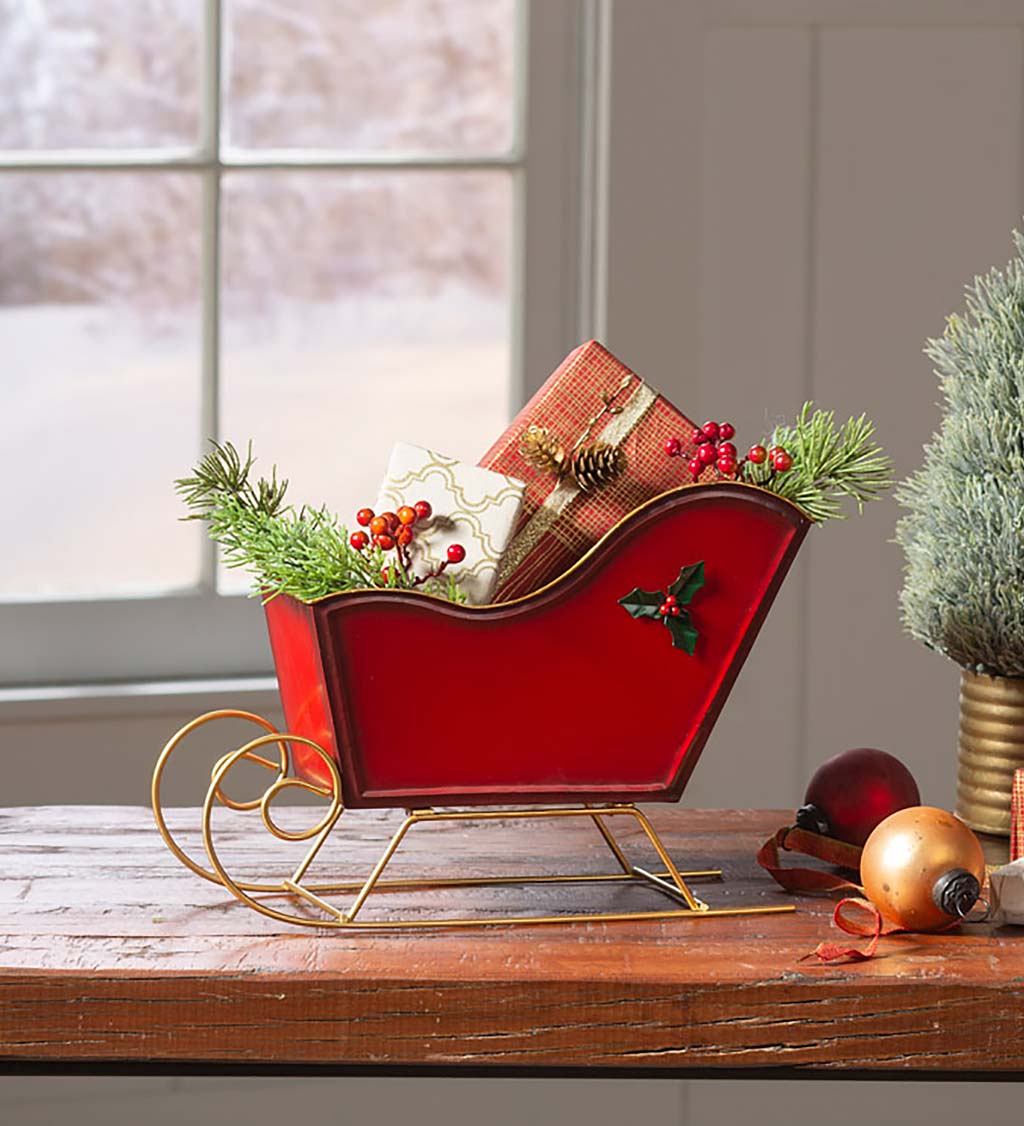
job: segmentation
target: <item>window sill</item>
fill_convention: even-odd
[[[276,677],[272,676],[252,676],[248,677],[85,684],[0,688],[0,723],[178,714],[182,712],[199,713],[226,707],[258,711],[279,706]]]

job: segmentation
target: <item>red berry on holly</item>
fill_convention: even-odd
[[[722,442],[717,448],[717,453],[719,458],[726,456],[736,459],[737,454],[737,448],[732,442]]]
[[[449,563],[456,564],[462,563],[466,556],[466,549],[460,544],[452,544],[447,549],[447,558]]]
[[[659,606],[659,614],[662,616],[668,616],[670,612],[671,607],[664,603]]]
[[[735,428],[731,423],[725,422],[720,425],[719,430],[719,438],[724,441],[731,440],[736,434]]]
[[[369,523],[369,529],[371,534],[375,539],[381,535],[389,532],[389,527],[387,519],[383,516],[374,516]]]
[[[751,447],[748,453],[748,460],[755,464],[762,464],[767,458],[767,452],[764,446],[760,445],[756,445]]]
[[[712,442],[718,441],[719,433],[719,426],[717,422],[713,421],[707,421],[701,428],[706,440]]]
[[[382,550],[392,550],[395,546],[395,540],[391,534],[381,534],[376,537],[375,541]]]
[[[702,428],[698,428],[693,431],[691,438],[691,441],[698,446],[708,441]]]
[[[432,506],[426,500],[420,500],[413,506],[418,520],[426,520],[430,518],[432,514]]]
[[[397,511],[397,518],[400,524],[405,525],[410,525],[414,523],[417,517],[415,509],[410,506],[407,505],[399,507]]]
[[[368,526],[374,517],[374,511],[369,508],[361,508],[356,515],[356,519],[359,524],[364,527]]]
[[[697,455],[697,459],[704,465],[709,465],[715,460],[716,456],[714,448],[711,444],[705,444],[698,448]]]
[[[693,458],[688,463],[688,467],[695,480],[700,476],[704,468],[704,463],[698,458]]]
[[[669,615],[675,617],[680,616],[681,612],[681,608],[677,605],[673,605],[669,607]]]
[[[350,543],[353,548],[360,551],[366,548],[369,542],[369,537],[365,532],[357,531],[350,534]]]
[[[737,467],[737,461],[734,457],[723,456],[718,459],[717,464],[718,469],[721,474],[727,477],[731,477],[736,473]]]
[[[788,472],[792,468],[793,462],[792,456],[786,450],[781,450],[772,457],[772,466],[775,471],[782,473]]]
[[[680,440],[675,437],[670,437],[664,444],[665,453],[670,457],[676,457],[680,455],[682,450],[682,446]]]
[[[403,546],[408,546],[413,540],[415,534],[411,526],[403,525],[398,531],[395,536],[397,543]]]
[[[665,604],[671,607],[677,605],[677,596],[670,594],[668,594],[665,600]]]

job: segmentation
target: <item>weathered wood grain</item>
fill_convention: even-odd
[[[1024,929],[972,926],[952,935],[889,937],[877,959],[861,965],[826,968],[800,959],[831,931],[829,901],[802,899],[795,914],[657,922],[419,932],[301,930],[262,917],[182,868],[166,850],[147,810],[111,807],[0,809],[0,1061],[170,1061],[218,1063],[479,1066],[508,1065],[536,1068],[755,1068],[1014,1071],[1024,1066]],[[608,870],[609,856],[592,827],[581,822],[479,829],[452,824],[415,830],[399,869],[408,874],[470,875],[491,872]],[[784,900],[752,860],[757,845],[787,815],[762,811],[689,811],[663,806],[650,813],[678,862],[690,867],[721,866],[727,879],[701,886],[713,906]],[[663,905],[654,892],[607,885],[552,885],[394,895],[371,900],[370,918],[399,907],[406,917],[443,912],[544,913]],[[390,813],[345,814],[318,870],[324,878],[364,872],[396,820]],[[223,830],[224,851],[252,872],[285,873],[289,866],[253,815],[237,815]],[[171,825],[196,848],[198,814],[193,810],[174,812]],[[622,840],[648,862],[636,829],[623,824]]]

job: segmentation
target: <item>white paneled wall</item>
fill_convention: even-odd
[[[908,2],[875,3],[778,0],[662,3],[640,0],[616,7],[608,342],[694,416],[733,419],[744,440],[812,398],[842,414],[869,412],[902,477],[915,467],[939,417],[937,384],[921,351],[926,336],[939,334],[971,276],[1011,256],[1010,233],[1024,211],[1024,3]],[[927,801],[953,802],[957,670],[902,635],[897,606],[902,556],[891,541],[898,510],[891,498],[846,523],[813,530],[723,715],[684,800],[696,805],[794,805],[814,765],[849,745],[877,744],[905,758],[919,778]]]

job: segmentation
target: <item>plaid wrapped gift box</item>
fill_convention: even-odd
[[[1012,785],[1011,812],[1010,861],[1024,858],[1024,769],[1016,769]]]
[[[526,493],[517,529],[499,570],[495,600],[502,601],[526,595],[561,574],[619,521],[650,498],[689,481],[685,466],[694,450],[691,439],[695,424],[596,341],[587,342],[571,352],[478,463],[482,466],[526,482]],[[605,484],[582,488],[572,475],[536,468],[523,453],[522,440],[531,427],[541,427],[570,453],[593,443],[604,443],[620,451],[622,470]],[[667,457],[664,446],[668,438],[679,438],[683,444],[681,459]]]

